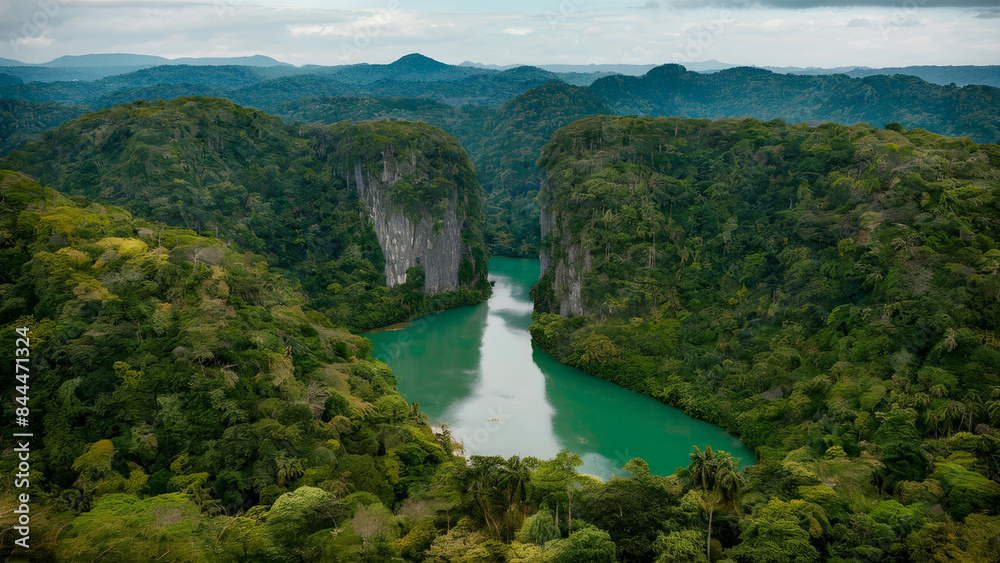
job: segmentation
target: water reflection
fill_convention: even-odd
[[[433,425],[448,424],[454,436],[462,440],[468,454],[550,458],[565,448],[582,456],[584,463],[580,471],[608,478],[633,457],[645,458],[654,472],[663,475],[688,464],[692,445],[711,445],[752,463],[753,455],[741,442],[715,426],[686,416],[683,412],[561,364],[532,345],[529,334],[532,306],[527,292],[538,276],[538,261],[494,258],[489,265],[495,291],[488,304],[456,309],[416,321],[409,329],[368,335],[375,345],[375,355],[389,364],[399,376],[399,391],[411,401],[419,402]]]

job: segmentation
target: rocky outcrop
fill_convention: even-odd
[[[388,150],[383,152],[383,167],[380,175],[364,171],[361,162],[355,163],[353,177],[358,195],[372,223],[385,258],[386,286],[393,287],[406,283],[407,269],[418,265],[423,267],[425,276],[425,293],[431,295],[459,289],[459,272],[463,251],[461,231],[465,220],[464,213],[460,214],[457,191],[450,200],[442,216],[435,217],[427,206],[420,206],[416,212],[404,209],[392,201],[387,192],[389,188],[404,177],[416,173],[416,160],[401,162]]]
[[[541,211],[541,232],[543,243],[540,253],[541,273],[539,283],[545,286],[545,293],[549,295],[548,308],[564,316],[590,314],[582,296],[584,274],[591,271],[592,258],[589,248],[584,248],[585,233],[576,240],[571,238],[567,223],[559,213],[553,212],[547,202],[551,202],[551,187],[547,182],[543,182],[540,199],[543,203]]]

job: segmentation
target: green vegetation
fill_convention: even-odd
[[[212,98],[181,98],[168,102],[138,102],[82,116],[59,127],[2,160],[4,166],[26,173],[66,193],[122,205],[137,215],[210,235],[233,245],[235,249],[264,255],[281,273],[302,286],[311,307],[321,310],[335,324],[359,331],[399,322],[426,312],[483,300],[488,293],[485,249],[482,241],[480,188],[466,154],[453,138],[426,124],[386,122],[294,128],[267,114]],[[418,211],[426,207],[433,220],[442,219],[444,208],[455,208],[470,269],[459,290],[425,297],[421,286],[386,287],[384,253],[358,199],[355,174],[357,165],[363,174],[381,177],[386,170],[403,171],[387,188],[396,207]]]
[[[451,456],[413,409],[396,393],[393,373],[370,356],[371,342],[333,327],[324,316],[304,306],[306,299],[254,254],[230,251],[218,239],[134,218],[127,211],[61,195],[10,171],[0,176],[4,205],[0,217],[3,239],[0,290],[4,298],[0,321],[11,335],[20,326],[32,327],[31,419],[37,436],[31,451],[33,514],[47,514],[32,524],[32,555],[40,560],[90,561],[107,552],[120,561],[152,560],[169,550],[177,561],[283,560],[339,541],[346,553],[363,548],[357,531],[299,544],[313,532],[338,526],[348,530],[358,506],[395,506]],[[4,486],[4,530],[13,524],[14,488]],[[14,408],[14,377],[3,383],[4,409]],[[13,358],[14,338],[3,339],[3,352]],[[3,457],[4,471],[15,471],[16,457]],[[13,419],[4,422],[4,432],[11,432]]]
[[[32,557],[60,561],[422,561],[426,562],[995,561],[1000,547],[1000,199],[1000,148],[910,127],[997,141],[996,89],[936,87],[908,77],[789,77],[746,68],[699,76],[668,64],[641,78],[608,77],[585,89],[561,84],[539,69],[480,73],[409,56],[391,65],[253,71],[232,67],[216,85],[169,83],[179,76],[213,77],[211,70],[154,69],[100,83],[3,84],[3,96],[100,104],[188,92],[219,93],[272,109],[288,120],[332,125],[290,125],[271,115],[213,97],[134,103],[75,118],[0,160],[0,193],[0,321],[4,331],[32,327],[32,396]],[[675,475],[657,476],[638,458],[607,483],[576,473],[581,458],[459,457],[446,428],[436,434],[395,390],[395,375],[371,356],[370,341],[349,334],[487,297],[486,246],[502,254],[529,254],[541,245],[550,267],[535,290],[534,341],[563,362],[678,407],[739,434],[757,453],[757,463],[741,473],[729,453],[696,448]],[[460,289],[427,296],[425,264],[408,269],[406,284],[385,286],[385,255],[356,191],[357,173],[383,183],[389,208],[439,223],[451,208],[461,220]],[[74,107],[11,101],[2,141],[10,145],[78,111]],[[809,126],[776,121],[591,117],[608,112],[712,116],[739,115],[889,124]],[[15,489],[0,485],[0,555],[12,550]],[[15,409],[15,379],[3,386],[4,412]],[[0,339],[0,356],[13,357],[14,338]],[[491,195],[483,203],[473,161]],[[533,156],[555,132],[536,165]],[[12,475],[14,457],[0,463]]]
[[[817,127],[751,120],[702,120],[598,117],[579,121],[557,132],[539,160],[548,180],[541,195],[550,227],[546,237],[550,267],[533,291],[536,309],[533,338],[560,361],[676,406],[739,434],[759,455],[742,482],[703,477],[699,467],[719,466],[718,457],[704,451],[691,468],[698,503],[711,515],[728,519],[723,527],[712,524],[702,546],[740,561],[892,560],[977,560],[981,526],[997,529],[1000,470],[1000,247],[999,148],[888,124],[884,129],[828,124]],[[689,553],[690,529],[665,538],[673,554]]]
[[[291,122],[326,123],[390,120],[426,121],[455,136],[470,154],[486,192],[484,237],[492,255],[533,256],[540,245],[536,196],[542,174],[535,163],[540,151],[555,130],[581,118],[607,114],[714,118],[752,116],[765,120],[884,124],[892,121],[946,135],[967,135],[979,142],[1000,142],[1000,89],[990,86],[938,84],[902,74],[877,70],[818,76],[776,74],[763,69],[737,68],[710,74],[690,72],[678,65],[661,65],[641,77],[619,75],[555,73],[528,66],[502,71],[444,64],[414,53],[387,65],[360,64],[330,67],[160,66],[88,81],[34,82],[0,85],[0,98],[79,104],[95,110],[140,100],[171,99],[184,96],[218,96],[275,114]],[[968,78],[995,71],[992,67],[909,67],[914,72],[931,80],[957,73]]]
[[[76,118],[87,111],[82,107],[46,102],[31,102],[15,100],[0,100],[0,155],[4,155],[28,141],[35,140],[41,132],[51,129],[70,119]]]
[[[556,130],[580,118],[606,114],[699,117],[711,118],[752,116],[789,121],[830,121],[847,125],[862,122],[881,124],[895,122],[948,135],[968,135],[981,142],[1000,142],[1000,89],[982,86],[938,86],[910,76],[874,76],[862,79],[840,75],[818,76],[781,75],[758,69],[739,68],[712,74],[688,72],[678,65],[663,65],[642,77],[616,76],[605,77],[584,88],[554,80],[517,95],[496,108],[475,106],[452,107],[431,101],[356,97],[311,97],[289,102],[271,110],[291,121],[332,123],[341,120],[400,119],[429,122],[456,136],[470,154],[487,194],[485,237],[492,254],[510,256],[533,256],[540,244],[538,204],[535,200],[542,176],[535,159]],[[767,94],[744,96],[748,90]]]
[[[418,409],[396,394],[393,372],[370,356],[371,342],[337,329],[258,255],[233,251],[217,238],[136,218],[125,210],[47,189],[16,172],[0,172],[2,329],[9,333],[22,326],[31,327],[31,429],[38,437],[31,448],[31,559],[50,561],[245,561],[306,561],[371,562],[408,561],[593,562],[669,560],[680,552],[698,558],[703,545],[717,553],[732,541],[733,516],[742,490],[724,453],[693,454],[691,467],[669,477],[652,476],[642,459],[625,466],[630,475],[605,482],[575,473],[583,460],[565,451],[547,462],[531,458],[459,457],[446,429],[434,434]],[[26,556],[12,545],[16,490],[9,481],[0,488],[0,554]],[[940,477],[952,488],[982,487],[957,457]],[[885,517],[907,529],[924,516],[899,506]],[[977,520],[976,545],[988,550],[993,520]],[[15,409],[16,379],[10,378],[1,389],[5,411]],[[967,521],[981,517],[976,497],[953,509],[968,512]],[[701,530],[712,516],[717,531],[706,545]],[[0,352],[13,357],[14,338],[0,342]],[[6,456],[0,468],[14,474],[17,458]],[[14,432],[10,417],[0,430]]]
[[[964,86],[938,85],[905,74],[868,76],[856,79],[842,74],[814,76],[773,73],[763,69],[740,67],[709,74],[692,72],[679,65],[669,64],[658,67],[641,77],[613,76],[600,79],[590,86],[590,91],[605,100],[617,115],[681,116],[691,118],[755,117],[761,120],[782,119],[788,122],[811,121],[829,121],[847,125],[864,122],[881,125],[890,122],[898,122],[908,128],[923,128],[939,134],[970,137],[979,142],[1000,143],[1000,88],[975,85]]]
[[[468,151],[486,192],[484,237],[492,255],[536,257],[541,242],[539,231],[539,208],[535,201],[542,178],[536,163],[538,155],[555,130],[580,118],[608,113],[608,107],[585,88],[570,85],[557,80],[550,80],[543,85],[532,89],[506,102],[497,108],[467,105],[456,108],[433,101],[397,98],[331,97],[310,97],[283,104],[275,111],[281,117],[291,122],[334,123],[341,121],[394,120],[425,121],[453,134]]]

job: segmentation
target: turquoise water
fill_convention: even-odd
[[[670,475],[677,467],[689,465],[693,445],[727,451],[743,460],[741,466],[754,463],[753,453],[739,440],[717,426],[691,418],[682,411],[564,365],[533,345],[527,328],[531,325],[532,306],[528,291],[539,275],[538,260],[495,258],[490,260],[490,279],[495,282],[494,293],[489,302],[416,319],[407,329],[366,334],[375,344],[374,355],[392,367],[399,379],[399,391],[411,402],[418,402],[434,426],[445,424],[464,445],[467,455],[533,456],[546,459],[565,449],[581,455],[585,465],[579,471],[607,479],[632,458],[643,457],[655,474]]]

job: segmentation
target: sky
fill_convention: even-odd
[[[177,57],[266,55],[293,64],[387,63],[415,51],[449,64],[471,61],[490,64],[656,64],[716,60],[740,65],[814,67],[1000,64],[1000,0],[786,0],[697,2],[690,0],[338,0],[0,0],[0,56],[38,64],[61,56],[95,53],[130,53]]]

